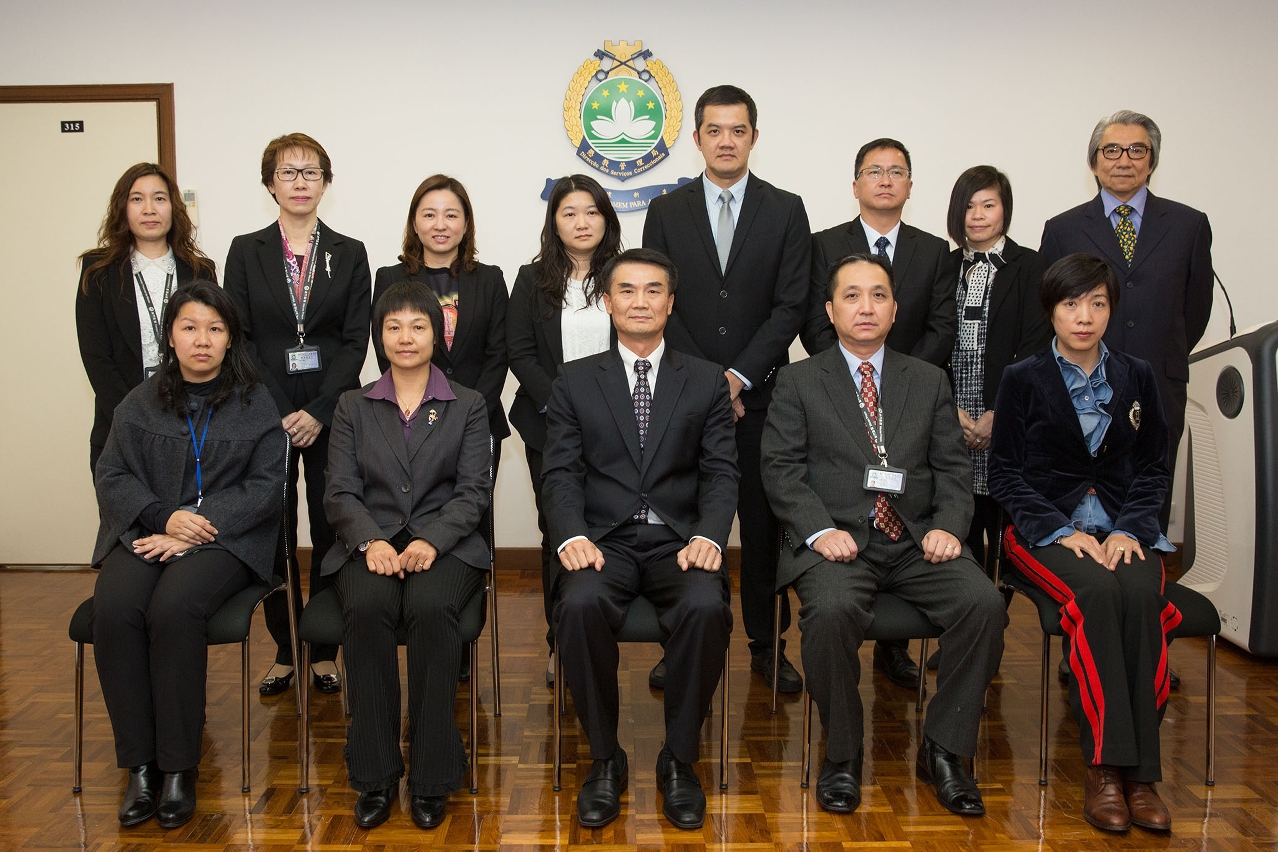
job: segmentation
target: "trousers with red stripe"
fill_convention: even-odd
[[[1120,560],[1114,571],[1061,545],[1032,546],[1010,526],[1004,536],[1004,551],[1013,567],[1060,604],[1061,626],[1070,640],[1070,703],[1079,727],[1082,752],[1088,764],[1123,767],[1126,781],[1156,782],[1161,780],[1159,725],[1170,688],[1167,649],[1182,616],[1163,596],[1164,568],[1158,553],[1144,547],[1145,561],[1134,556],[1130,565]]]

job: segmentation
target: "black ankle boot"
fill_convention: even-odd
[[[156,814],[157,802],[162,782],[162,774],[154,760],[146,764],[129,769],[129,780],[126,792],[118,813],[119,822],[126,827],[141,824]]]
[[[156,813],[158,825],[167,829],[179,827],[187,822],[193,817],[196,806],[196,781],[198,777],[198,767],[176,772],[164,772],[162,791]]]

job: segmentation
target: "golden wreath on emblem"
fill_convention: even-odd
[[[1136,399],[1132,404],[1129,410],[1128,417],[1129,421],[1135,430],[1139,430],[1141,424],[1142,410],[1140,401]]]

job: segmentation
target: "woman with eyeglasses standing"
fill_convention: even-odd
[[[279,206],[279,218],[262,230],[234,238],[225,265],[225,286],[242,318],[248,346],[263,381],[273,397],[292,445],[287,503],[291,527],[284,534],[295,538],[299,457],[304,467],[311,540],[310,594],[314,594],[332,585],[332,576],[321,576],[319,568],[336,537],[323,509],[330,424],[341,393],[360,386],[359,375],[366,356],[370,332],[370,272],[364,244],[334,231],[318,219],[318,206],[333,177],[330,158],[318,141],[302,133],[292,133],[270,141],[261,159],[261,181]],[[266,621],[278,648],[275,662],[258,689],[264,696],[285,692],[295,672],[289,638],[287,602],[274,595],[266,603]],[[330,694],[340,689],[333,646],[316,646],[311,667],[315,688]],[[300,580],[295,569],[293,593],[300,602]],[[276,573],[285,573],[281,548]],[[348,551],[358,543],[341,542]]]
[[[193,227],[175,182],[159,164],[141,162],[129,168],[115,184],[99,234],[98,246],[80,255],[81,272],[76,300],[77,335],[83,364],[95,394],[95,416],[90,438],[90,467],[95,472],[110,430],[114,410],[129,392],[157,370],[164,350],[164,336],[160,327],[167,301],[177,286],[198,279],[217,281],[215,264],[196,246]]]
[[[609,317],[603,308],[597,276],[607,262],[621,251],[621,225],[604,188],[590,176],[578,174],[561,178],[551,190],[540,240],[540,250],[533,262],[520,268],[511,294],[506,330],[510,369],[520,383],[509,417],[523,440],[542,533],[542,583],[548,642],[553,649],[553,635],[550,631],[555,583],[560,565],[548,542],[541,492],[542,457],[546,439],[546,409],[553,381],[561,364],[607,350],[616,336]],[[547,685],[553,685],[553,658],[546,671]]]

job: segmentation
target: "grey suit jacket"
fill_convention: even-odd
[[[425,402],[406,443],[395,404],[365,397],[372,384],[342,394],[335,410],[330,438],[324,508],[337,536],[337,545],[326,553],[320,574],[333,574],[358,553],[358,544],[373,539],[391,540],[403,530],[434,545],[440,555],[451,553],[469,565],[486,570],[490,567],[489,550],[477,528],[489,501],[491,459],[487,410],[482,394],[450,381],[456,400]]]
[[[857,401],[859,388],[838,345],[780,370],[762,438],[762,466],[765,491],[788,539],[778,562],[777,588],[788,585],[809,568],[824,560],[804,542],[821,529],[836,528],[850,532],[860,549],[866,546],[870,529],[869,515],[877,495],[861,488],[866,464],[878,464]],[[905,494],[889,498],[916,544],[932,529],[943,529],[962,540],[968,532],[973,511],[970,459],[964,445],[948,378],[942,370],[918,359],[886,349],[880,385],[880,410],[885,428],[889,464],[907,470]]]

